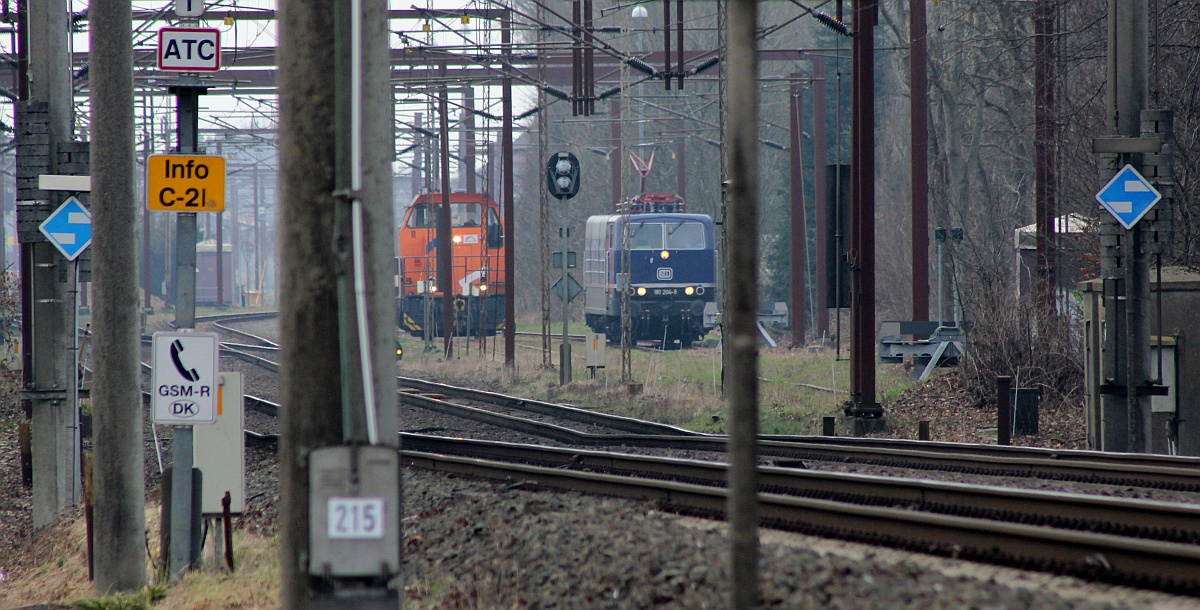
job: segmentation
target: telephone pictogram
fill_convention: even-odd
[[[183,378],[190,382],[195,382],[201,377],[196,369],[187,367],[181,362],[180,353],[184,351],[184,347],[180,340],[176,339],[172,343],[170,347],[170,355],[173,363],[177,370]]]

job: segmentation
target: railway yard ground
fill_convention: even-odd
[[[407,467],[404,494],[405,608],[723,608],[728,606],[728,545],[722,522],[678,513],[657,502],[546,489],[523,481],[498,482]],[[761,591],[765,608],[1200,608],[1200,598],[1116,585],[764,528],[762,532]],[[278,499],[274,445],[247,446],[247,514],[234,518],[236,573],[230,574],[208,563],[172,587],[154,587],[138,598],[96,600],[88,582],[82,512],[65,516],[57,525],[31,532],[28,490],[22,487],[16,434],[18,377],[8,373],[0,384],[0,582],[0,609],[40,603],[93,608],[254,608],[278,606],[276,503]],[[609,366],[597,380],[587,380],[582,351],[576,348],[575,383],[560,389],[555,370],[544,367],[539,342],[521,337],[516,372],[505,372],[502,346],[459,343],[453,360],[442,359],[440,347],[427,353],[418,338],[402,337],[406,353],[397,374],[609,412],[710,433],[724,432],[724,408],[713,386],[719,350],[707,346],[685,351],[633,353],[633,375],[643,385],[636,394],[618,382],[620,349],[609,349]],[[833,350],[764,350],[762,361],[762,433],[780,435],[817,435],[822,416],[839,415],[849,363],[835,361]],[[995,439],[993,409],[971,403],[957,387],[953,371],[919,384],[910,383],[903,365],[880,366],[880,390],[890,421],[886,437],[915,439],[918,420],[929,420],[933,441],[980,443]],[[1039,436],[1015,437],[1014,444],[1066,449],[1084,446],[1082,408],[1060,405],[1042,406]],[[401,429],[408,432],[487,438],[490,434],[405,404],[401,410]],[[146,435],[148,558],[157,554],[158,454],[150,424]],[[221,369],[245,373],[247,394],[278,401],[274,376],[237,359],[222,358]],[[1177,502],[1200,504],[1200,493],[1126,489],[1110,491],[1115,495],[1162,497]],[[247,428],[269,434],[276,431],[273,418],[247,411]],[[271,337],[271,321],[239,325],[247,331]],[[170,430],[159,426],[157,447],[169,458]],[[868,472],[873,468],[843,465],[829,470]],[[839,417],[838,435],[849,434]],[[961,478],[938,472],[939,480]]]

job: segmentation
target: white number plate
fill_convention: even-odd
[[[382,539],[384,535],[384,500],[380,498],[334,497],[328,499],[328,539]]]

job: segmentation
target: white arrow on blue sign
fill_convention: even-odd
[[[92,238],[92,223],[90,213],[75,197],[70,197],[40,225],[39,229],[46,237],[67,259],[73,261],[90,245]]]
[[[1130,230],[1161,198],[1161,194],[1135,169],[1130,165],[1125,165],[1095,196],[1096,200],[1115,217],[1124,228]]]

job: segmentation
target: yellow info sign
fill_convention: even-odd
[[[148,160],[148,210],[189,213],[204,212],[223,212],[225,205],[225,191],[226,167],[225,158],[217,156],[174,155],[151,155]]]

